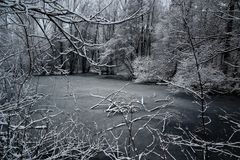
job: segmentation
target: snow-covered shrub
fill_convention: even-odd
[[[197,73],[196,65],[194,60],[190,58],[186,58],[188,59],[183,60],[178,67],[178,71],[174,77],[172,81],[178,85],[185,87],[194,87],[198,88],[199,84],[198,74]],[[225,81],[225,76],[220,70],[216,69],[211,66],[206,66],[200,66],[200,69],[201,79],[204,86],[204,89],[208,89],[217,88]]]
[[[149,57],[139,57],[135,59],[133,63],[134,73],[135,78],[136,78],[135,82],[141,82],[152,81],[156,79],[157,78],[156,75],[157,71],[156,69],[154,60]]]
[[[134,75],[136,79],[135,82],[153,82],[168,79],[172,77],[174,70],[174,64],[171,62],[165,61],[162,59],[154,59],[150,57],[139,57],[135,59],[133,63]]]
[[[131,63],[131,56],[133,56],[134,48],[131,44],[131,40],[124,36],[123,36],[116,34],[113,38],[108,41],[103,47],[104,47],[104,51],[100,54],[100,62],[101,64],[114,65],[119,68],[118,69],[117,71],[119,71],[123,66],[125,70],[125,71],[132,75],[133,71]]]

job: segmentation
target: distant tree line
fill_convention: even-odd
[[[239,27],[239,1],[235,0],[204,1],[190,0],[170,0],[168,1],[156,0],[149,1],[145,0],[98,0],[92,1],[88,0],[56,1],[13,1],[1,0],[1,37],[6,37],[1,39],[1,46],[3,53],[4,51],[6,44],[13,46],[12,49],[22,50],[21,54],[18,54],[18,64],[22,71],[28,70],[29,74],[32,73],[44,75],[53,74],[69,74],[95,72],[106,74],[121,74],[126,75],[131,78],[135,78],[139,81],[149,81],[170,80],[177,83],[185,85],[194,86],[196,79],[193,63],[194,58],[191,53],[192,45],[197,54],[197,58],[199,62],[199,68],[202,72],[207,88],[218,88],[224,84],[224,88],[229,88],[233,91],[239,90]],[[3,54],[2,57],[7,57]]]

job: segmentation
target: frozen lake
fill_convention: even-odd
[[[172,92],[167,86],[163,86],[151,84],[134,84],[136,83],[121,80],[109,79],[94,75],[81,75],[77,76],[41,76],[33,78],[33,82],[36,86],[37,91],[48,96],[38,105],[47,106],[54,106],[63,111],[67,115],[78,111],[78,120],[89,125],[97,124],[99,130],[113,127],[122,122],[123,122],[123,118],[119,115],[108,117],[104,107],[99,107],[95,109],[89,109],[100,101],[102,100],[95,95],[105,96],[119,89],[128,83],[129,83],[123,90],[128,97],[133,97],[143,102],[147,109],[151,109],[162,104],[156,100],[169,98],[173,100],[173,103],[161,109],[162,114],[168,112],[171,116],[169,119],[168,127],[169,131],[173,132],[173,127],[178,123],[186,127],[190,130],[193,131],[197,129],[201,122],[199,117],[200,113],[200,106],[193,102],[196,100],[191,96],[182,91],[180,92]],[[209,128],[211,137],[218,140],[223,139],[228,134],[228,130],[222,129],[224,125],[219,120],[218,116],[225,113],[222,109],[232,114],[240,114],[240,101],[239,97],[231,96],[215,96],[208,100],[210,108],[207,111],[207,115],[211,117],[212,123],[207,127]],[[144,141],[138,141],[139,145],[150,143],[150,141],[146,140]],[[136,113],[136,116],[144,114],[142,113]],[[147,139],[147,135],[143,134],[143,136]]]

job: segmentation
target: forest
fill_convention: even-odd
[[[0,0],[0,159],[53,159],[126,160],[130,159],[147,160],[199,160],[233,160],[240,160],[240,103],[239,99],[240,89],[240,0],[234,0]]]

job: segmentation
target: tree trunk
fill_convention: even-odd
[[[62,65],[61,69],[65,70],[66,68],[65,63],[65,59],[64,55],[61,54],[60,57],[60,62],[61,64],[59,65]],[[60,53],[63,53],[64,51],[64,44],[60,39],[59,45],[59,49]],[[63,26],[62,22],[59,22],[60,26],[63,27]]]
[[[145,48],[144,44],[145,40],[144,31],[144,17],[142,14],[141,19],[141,24],[142,22],[141,31],[140,40],[141,38],[140,43],[140,50],[142,58],[144,56],[145,56],[144,50]]]
[[[225,43],[225,50],[229,50],[231,46],[231,37],[232,37],[231,33],[233,30],[233,25],[234,19],[233,21],[234,12],[235,8],[236,0],[230,0],[228,10],[228,17],[226,17],[230,20],[228,20],[226,26],[225,31],[227,35]],[[229,70],[229,66],[224,62],[231,62],[231,58],[230,53],[226,52],[228,53],[223,53],[221,60],[222,68],[222,70],[224,74],[228,74]],[[229,74],[231,74],[230,72]]]
[[[69,73],[71,76],[74,72],[75,68],[75,57],[73,52],[72,52],[70,53],[69,54],[69,61],[68,59],[69,63]],[[73,35],[74,33],[73,26],[74,25],[70,24],[70,34]],[[73,38],[70,39],[73,40]]]

